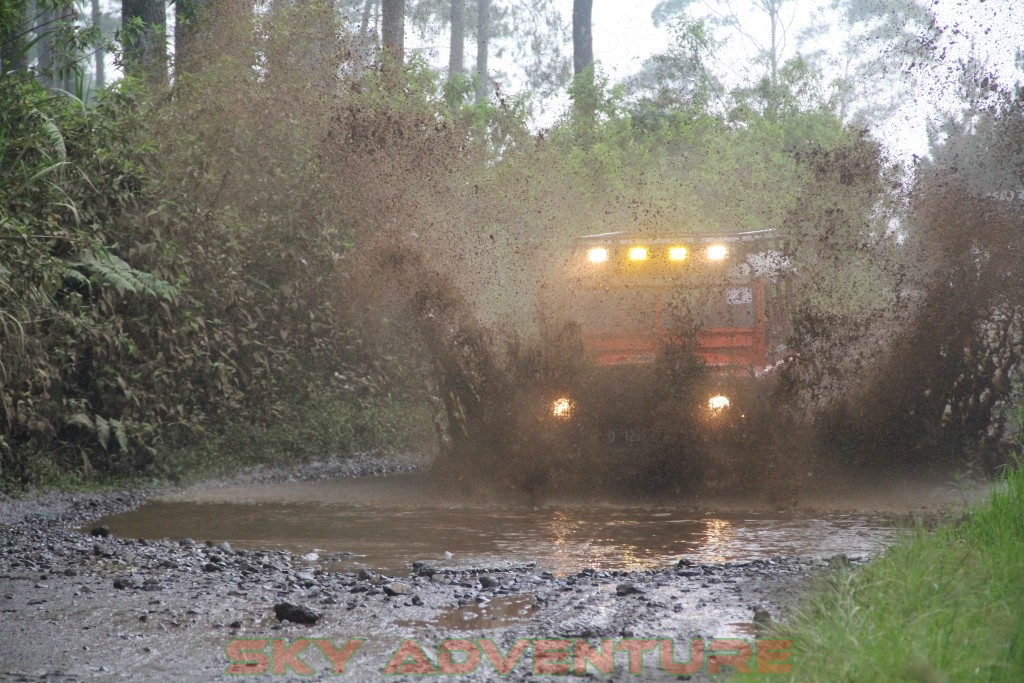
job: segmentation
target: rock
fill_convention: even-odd
[[[204,564],[203,567],[204,572],[212,572],[223,571],[223,567],[221,565],[211,561]]]
[[[409,586],[399,581],[384,585],[383,590],[386,595],[391,596],[407,595],[411,593],[411,590]]]
[[[550,572],[543,572],[539,575],[541,579],[549,581],[555,579],[554,575]]]
[[[372,580],[376,575],[372,572],[365,568],[361,568],[359,572],[357,578],[360,580],[365,581]]]
[[[219,547],[222,552],[226,553],[231,553],[232,549],[230,545],[227,541],[225,541],[221,543]]]
[[[438,567],[429,561],[417,561],[412,564],[414,572],[417,576],[431,577],[439,571]]]
[[[827,562],[829,568],[836,570],[849,568],[851,564],[850,560],[845,553],[839,553],[829,558]]]
[[[275,615],[279,621],[290,621],[288,622],[310,625],[315,624],[323,617],[320,613],[307,606],[288,602],[275,603],[274,609]]]
[[[685,568],[690,568],[698,566],[699,564],[685,557],[679,560],[676,567]]]
[[[113,581],[113,587],[120,590],[127,589],[132,589],[136,587],[136,585],[132,579],[125,577],[116,577]]]
[[[488,574],[484,574],[479,577],[479,581],[483,589],[494,588],[499,586],[502,584],[498,578]]]
[[[421,599],[419,595],[413,595],[411,601],[413,605],[417,606],[421,606],[424,604],[422,598]]]
[[[752,622],[758,633],[766,629],[772,625],[773,620],[769,612],[760,606],[754,606]]]
[[[630,583],[621,583],[616,586],[616,594],[619,596],[624,596],[636,594],[642,594],[642,590],[634,584]]]
[[[111,531],[109,527],[105,525],[101,525],[93,528],[90,531],[90,535],[96,537],[108,537],[111,535]]]
[[[242,622],[239,620],[235,620],[229,624],[229,628],[237,629],[242,627]]]

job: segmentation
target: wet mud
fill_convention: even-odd
[[[314,639],[325,639],[339,648],[354,638],[364,641],[347,662],[342,680],[418,680],[421,676],[384,674],[405,640],[417,642],[436,667],[439,644],[448,639],[467,641],[477,649],[486,640],[506,654],[522,639],[534,643],[505,677],[485,657],[473,673],[440,675],[449,680],[532,680],[541,640],[619,644],[635,639],[673,642],[680,662],[692,643],[724,639],[757,640],[770,622],[781,618],[816,579],[868,560],[897,535],[900,519],[959,505],[985,488],[951,479],[889,485],[873,493],[867,485],[830,507],[747,511],[725,501],[676,501],[674,508],[607,504],[560,508],[440,504],[445,494],[420,473],[388,476],[256,484],[242,481],[173,492],[43,497],[4,505],[0,562],[0,621],[7,635],[0,643],[0,676],[8,680],[240,680],[225,673],[234,661],[226,648],[240,638],[274,647],[307,646],[298,657],[313,673],[304,677],[286,666],[284,679],[338,680]],[[248,515],[267,522],[271,533],[246,537],[229,527]],[[632,680],[627,651],[619,650],[603,680]],[[677,679],[661,669],[656,651],[644,653],[644,680]],[[460,548],[442,534],[447,519],[475,541]],[[887,503],[866,514],[848,511],[876,496]],[[300,543],[289,535],[296,521],[314,528]],[[170,514],[176,507],[200,513],[192,517]],[[241,676],[242,680],[269,677],[270,673]],[[285,526],[268,523],[278,513]],[[707,678],[706,665],[692,680]],[[298,609],[280,613],[284,602]],[[365,517],[362,532],[353,520]]]

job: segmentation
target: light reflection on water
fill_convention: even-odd
[[[405,574],[413,560],[443,559],[446,551],[453,554],[446,562],[465,566],[536,561],[541,569],[565,575],[585,568],[635,570],[666,566],[684,555],[701,562],[719,562],[791,555],[874,554],[893,540],[899,531],[883,517],[842,514],[805,516],[776,513],[699,513],[661,508],[619,507],[581,508],[453,508],[433,507],[399,508],[320,503],[225,503],[151,502],[137,511],[100,520],[120,537],[226,540],[238,548],[287,549],[303,554],[316,550],[323,559],[340,552],[352,553],[342,560],[344,568],[369,567],[395,574]]]

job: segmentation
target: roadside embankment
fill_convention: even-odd
[[[918,527],[877,560],[855,571],[847,569],[830,575],[777,631],[779,636],[794,640],[792,649],[795,666],[788,679],[802,681],[1019,681],[1024,669],[1024,521],[1024,473],[1018,468],[1007,471],[987,501],[969,509],[960,522],[943,524],[932,532]],[[778,675],[764,678],[779,682]]]

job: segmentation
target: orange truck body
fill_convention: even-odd
[[[790,331],[788,264],[771,230],[694,237],[646,239],[621,233],[610,233],[581,237],[570,268],[570,290],[560,318],[578,325],[586,360],[598,367],[651,364],[668,339],[687,325],[696,330],[697,354],[709,369],[730,374],[761,375],[781,363]],[[685,254],[685,258],[669,259],[670,249],[673,255]],[[709,252],[722,258],[710,258]]]

